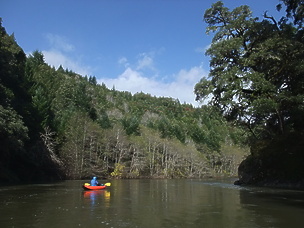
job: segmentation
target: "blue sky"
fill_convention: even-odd
[[[60,65],[82,75],[95,76],[99,83],[105,83],[109,89],[115,86],[116,90],[148,93],[152,95],[176,98],[181,102],[191,103],[196,106],[195,97],[193,92],[194,86],[201,78],[207,76],[209,68],[209,59],[203,53],[210,44],[213,35],[206,36],[205,31],[206,25],[203,21],[203,13],[217,0],[25,0],[0,0],[0,15],[3,21],[3,25],[9,34],[14,33],[16,40],[26,53],[30,53],[36,50],[42,51],[48,64],[56,67]],[[270,15],[278,16],[275,7],[280,0],[223,0],[226,7],[232,9],[240,5],[249,5],[255,15],[261,17],[267,9]]]

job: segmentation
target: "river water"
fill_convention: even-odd
[[[287,190],[235,186],[230,178],[225,180],[112,180],[109,188],[97,191],[84,191],[81,187],[84,181],[67,181],[55,183],[12,186],[0,187],[0,228],[13,227],[47,227],[53,228],[62,227],[66,228],[77,227],[101,228],[105,227],[112,228],[124,227],[153,228],[172,228],[176,227],[207,228],[235,227],[254,228],[266,227],[279,228],[304,228],[304,192]]]

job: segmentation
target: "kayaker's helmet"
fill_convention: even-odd
[[[98,179],[96,178],[98,177],[93,177],[94,180]]]

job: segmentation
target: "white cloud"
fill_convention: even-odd
[[[153,56],[150,54],[145,53],[141,53],[138,58],[139,58],[138,60],[136,69],[139,70],[149,69],[155,71]]]
[[[118,60],[118,64],[121,65],[122,65],[126,68],[129,67],[130,63],[129,65],[128,61],[126,57],[122,57]]]
[[[128,91],[134,94],[140,92],[148,93],[153,96],[164,97],[169,97],[177,99],[182,103],[186,102],[195,106],[199,106],[199,103],[195,101],[194,87],[197,82],[206,74],[202,68],[198,67],[194,67],[189,70],[180,70],[177,75],[173,75],[173,81],[166,83],[156,79],[145,76],[142,72],[128,68],[120,75],[116,78],[108,79],[110,78],[98,79],[99,83],[105,83],[108,88],[112,88],[114,86],[116,90],[124,91]]]
[[[55,34],[51,34],[49,33],[45,35],[52,48],[52,49],[61,50],[59,51],[69,52],[74,50],[76,48],[73,45],[68,42],[67,38],[63,37],[65,36],[60,36]]]
[[[182,102],[190,103],[194,105],[194,106],[198,106],[200,102],[196,102],[195,99],[194,88],[196,83],[198,83],[201,78],[207,75],[207,73],[200,67],[192,67],[191,69],[187,70],[183,69],[179,71],[175,77],[175,80],[174,80],[168,84],[167,92],[169,93],[171,97],[173,97],[177,98]]]
[[[42,51],[43,54],[45,59],[46,63],[57,68],[58,68],[61,64],[64,69],[68,69],[79,74],[84,76],[86,75],[90,75],[91,69],[91,68],[80,63],[81,61],[74,58],[75,54],[75,46],[70,43],[69,43],[67,38],[66,37],[54,34],[49,33],[45,36],[50,45],[50,49]]]
[[[77,61],[74,60],[61,52],[57,50],[50,50],[48,51],[42,51],[43,54],[45,59],[46,63],[57,68],[61,65],[62,65],[64,69],[68,68],[66,69],[72,70],[72,71],[84,76],[86,75],[90,75],[90,71],[91,71],[89,67],[83,66]]]
[[[136,64],[132,66],[126,57],[122,57],[118,60],[118,64],[127,68],[131,67],[137,70],[138,71],[144,71],[149,70],[153,72],[156,72],[156,69],[154,65],[154,61],[153,56],[154,58],[154,54],[153,52],[147,53],[144,52],[137,55],[136,60],[137,60]]]

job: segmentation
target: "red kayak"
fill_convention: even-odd
[[[98,186],[84,185],[83,184],[83,188],[86,190],[99,190],[107,188],[106,187],[106,185]]]

